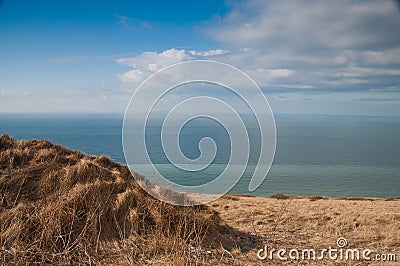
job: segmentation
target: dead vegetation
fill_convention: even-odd
[[[148,195],[137,183],[127,167],[111,161],[106,157],[87,156],[77,151],[71,151],[44,140],[18,141],[4,134],[0,139],[0,187],[2,198],[0,209],[0,263],[5,264],[29,264],[33,263],[54,264],[159,264],[158,260],[164,263],[185,264],[190,261],[200,263],[213,254],[204,250],[223,247],[230,248],[233,244],[226,235],[234,232],[221,221],[216,212],[205,206],[189,207],[180,207],[161,202]]]
[[[338,199],[317,196],[295,197],[242,197],[239,195],[223,197],[209,204],[220,213],[220,217],[236,229],[259,237],[258,246],[251,249],[246,253],[238,253],[235,257],[235,265],[399,265],[400,253],[400,205],[397,197],[385,199],[377,198],[360,198]],[[260,261],[256,258],[257,249],[263,248],[267,244],[270,249],[278,250],[282,248],[288,250],[293,248],[302,249],[312,248],[318,250],[331,247],[337,248],[336,240],[341,237],[347,238],[349,248],[370,249],[375,253],[396,254],[396,261],[391,262],[387,261],[338,261],[326,259],[319,261],[308,260],[302,261],[281,261],[277,259]]]

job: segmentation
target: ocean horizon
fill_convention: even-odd
[[[269,196],[279,193],[292,196],[303,196],[318,195],[334,197],[388,197],[400,195],[400,117],[354,116],[332,115],[276,115],[277,139],[276,153],[270,172],[260,187],[250,194],[247,189],[249,181],[256,165],[258,152],[256,138],[254,137],[251,143],[254,147],[251,151],[249,162],[241,179],[229,193],[234,194],[249,194],[257,196]],[[0,118],[0,134],[8,134],[17,139],[45,139],[73,150],[79,150],[87,154],[108,156],[115,161],[126,164],[121,140],[123,115],[117,113],[97,114],[72,114],[62,113],[58,114],[36,113],[1,113]],[[215,139],[218,149],[215,159],[211,165],[199,173],[183,171],[172,165],[166,159],[160,147],[160,134],[161,124],[156,119],[150,125],[146,137],[149,141],[149,152],[155,167],[169,179],[184,185],[198,185],[213,179],[225,168],[229,155],[230,147],[226,137],[226,132],[218,125],[200,120],[182,129],[180,139],[182,151],[186,156],[193,159],[199,156],[198,141],[205,136]],[[151,175],[151,165],[144,165],[139,158],[131,167],[146,176]],[[248,135],[257,134],[251,126]]]

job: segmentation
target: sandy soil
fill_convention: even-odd
[[[240,195],[228,195],[208,204],[217,211],[226,223],[239,231],[248,234],[241,236],[229,236],[236,238],[237,247],[227,254],[232,264],[241,265],[278,265],[282,264],[299,265],[400,265],[400,200],[395,198],[389,199],[367,199],[363,198],[345,199],[335,199],[323,197],[313,197],[293,198],[277,197],[282,199],[257,197],[251,197]],[[323,260],[308,260],[305,252],[305,260],[301,260],[303,250],[312,248],[316,250],[316,257],[320,256],[322,249],[336,248],[340,252],[336,242],[340,238],[345,238],[348,244],[342,248],[344,253],[348,249],[358,249],[360,253],[360,260],[352,260],[350,252],[348,261],[343,254],[343,260],[331,260],[326,252]],[[271,249],[286,249],[285,257],[288,261],[281,261],[275,252],[272,260],[268,257],[264,260],[257,258],[257,251],[265,246],[266,244],[270,253]],[[397,257],[395,262],[377,261],[374,256],[379,253],[388,259],[393,254]],[[299,253],[299,260],[291,260],[288,253],[291,249],[297,249]],[[372,261],[367,261],[362,258],[362,252],[367,248],[373,251],[369,255]],[[295,252],[291,255],[296,256]]]

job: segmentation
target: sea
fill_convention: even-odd
[[[275,115],[277,138],[276,152],[272,166],[264,182],[253,192],[248,192],[248,185],[255,167],[259,153],[259,143],[253,139],[250,157],[246,170],[238,182],[228,193],[234,194],[249,194],[257,196],[269,196],[280,193],[291,196],[302,196],[319,195],[333,197],[383,197],[400,196],[400,117],[343,116],[327,115]],[[0,117],[0,134],[8,134],[17,139],[45,139],[73,150],[79,150],[90,155],[106,155],[118,162],[126,164],[122,144],[122,136],[123,114],[12,114],[2,113]],[[217,145],[217,152],[212,164],[203,171],[195,172],[182,170],[171,164],[163,153],[160,136],[162,122],[155,119],[146,129],[146,141],[151,159],[158,170],[169,179],[184,185],[198,185],[216,178],[227,166],[231,150],[228,136],[226,130],[216,123],[199,120],[182,128],[179,141],[183,154],[189,158],[194,159],[200,155],[198,144],[203,137],[211,137]],[[132,169],[140,168],[143,175],[152,175],[139,159],[129,163]],[[249,127],[249,135],[257,136],[257,128]]]

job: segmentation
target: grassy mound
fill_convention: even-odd
[[[216,213],[206,206],[188,207],[180,207],[161,202],[148,195],[137,183],[127,167],[112,161],[104,156],[89,156],[77,151],[72,151],[44,140],[18,141],[3,134],[0,138],[0,189],[2,196],[0,211],[0,262],[16,264],[41,263],[51,264],[132,263],[144,263],[157,258],[179,264],[194,260],[193,256],[200,258],[204,255],[199,250],[205,245],[229,244],[227,238],[221,232],[228,230]]]

